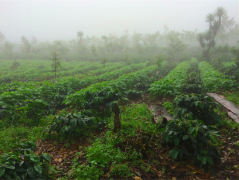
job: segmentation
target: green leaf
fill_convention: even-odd
[[[25,179],[27,176],[27,172],[25,172],[19,176],[22,177],[20,178]]]
[[[171,150],[170,150],[168,155],[170,158],[170,156],[174,159],[176,159],[178,155],[178,149],[173,149]]]
[[[70,120],[70,122],[71,126],[75,128],[77,124],[77,120],[74,118]]]
[[[201,155],[200,160],[202,164],[202,165],[206,164],[207,157],[206,156],[202,156]]]
[[[5,171],[5,168],[4,167],[0,167],[0,178],[4,175]]]
[[[188,131],[189,134],[192,134],[195,129],[195,127],[190,127]]]
[[[9,169],[15,169],[15,166],[11,165],[6,165],[6,168]]]
[[[199,105],[202,110],[204,107],[204,102],[200,102]]]
[[[211,134],[209,135],[211,139],[214,143],[217,143],[217,138]]]
[[[212,166],[214,164],[212,159],[210,155],[207,155],[207,162],[211,164]]]
[[[34,165],[34,169],[40,174],[42,174],[42,167],[38,165]]]
[[[32,155],[28,156],[30,157],[30,160],[37,163],[40,162],[40,157],[38,156]]]
[[[184,135],[183,138],[183,140],[186,140],[190,137],[188,135]]]
[[[47,154],[45,153],[41,156],[43,156],[43,158],[49,162],[51,161],[51,157]]]
[[[197,101],[194,103],[197,108],[199,101]]]
[[[27,172],[30,177],[30,178],[34,179],[35,177],[35,173],[33,167],[29,167],[27,170]]]
[[[176,147],[179,143],[180,139],[178,136],[174,136],[174,143]]]
[[[22,166],[22,163],[23,165],[25,161],[21,161],[23,162],[19,163],[19,166]]]

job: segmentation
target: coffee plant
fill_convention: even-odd
[[[168,144],[171,149],[168,154],[168,156],[174,159],[181,159],[185,157],[192,156],[194,159],[195,163],[199,163],[203,165],[207,163],[213,165],[213,159],[218,159],[220,151],[218,147],[218,140],[216,136],[219,136],[217,128],[213,126],[207,126],[201,121],[193,120],[179,119],[175,119],[167,123],[166,127],[161,129],[161,134],[163,138],[163,143]]]
[[[47,172],[48,171],[49,163],[51,160],[50,156],[47,154],[43,154],[39,156],[38,156],[34,154],[33,153],[36,148],[36,146],[34,142],[29,141],[24,143],[20,144],[18,149],[12,152],[6,153],[0,156],[0,178],[14,179],[18,180],[25,179],[33,179],[44,178],[44,176]]]
[[[173,104],[175,108],[174,109],[174,117],[176,118],[180,118],[195,119],[202,120],[205,124],[209,124],[209,125],[218,123],[220,119],[220,116],[216,113],[214,112],[214,108],[218,107],[218,103],[214,101],[213,100],[212,98],[203,94],[182,94],[176,97],[175,98]]]
[[[96,117],[94,117],[94,111],[90,110],[85,110],[81,111],[73,111],[70,113],[64,113],[64,112],[57,115],[53,120],[50,125],[49,124],[44,132],[44,134],[52,135],[55,131],[59,136],[59,137],[68,138],[74,138],[83,136],[88,134],[90,130],[99,130],[103,128],[104,128],[107,123],[105,120],[102,120]]]

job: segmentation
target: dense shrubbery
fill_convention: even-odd
[[[169,145],[174,148],[170,150],[168,155],[174,159],[178,158],[180,159],[186,156],[191,156],[194,158],[195,162],[199,162],[203,165],[207,163],[213,165],[213,158],[219,158],[220,151],[217,145],[218,143],[216,136],[218,136],[218,131],[216,127],[212,126],[208,126],[204,125],[202,121],[192,120],[178,119],[174,119],[176,120],[169,121],[164,129],[161,129],[162,132],[163,142]]]
[[[157,66],[153,65],[154,66],[147,67],[139,71],[130,74],[124,75],[113,81],[108,81],[100,83],[97,83],[90,86],[66,97],[65,103],[68,105],[72,105],[81,107],[82,108],[91,108],[96,109],[98,110],[100,106],[103,106],[104,108],[111,107],[110,104],[111,103],[120,99],[123,97],[130,97],[139,96],[138,92],[139,93],[147,92],[150,85],[154,79],[148,77],[154,75],[157,70],[158,70]]]
[[[53,134],[54,132],[58,133],[58,137],[60,138],[64,138],[81,137],[88,134],[91,130],[98,130],[104,128],[104,126],[108,123],[104,120],[102,120],[96,117],[94,117],[95,113],[91,110],[83,110],[81,111],[74,111],[70,113],[65,113],[63,112],[57,115],[46,129],[44,133],[46,133],[49,135]]]
[[[187,74],[186,76],[187,71],[190,66],[189,62],[187,61],[185,61],[181,63],[164,78],[151,84],[150,91],[151,95],[154,96],[159,96],[163,95],[164,96],[169,95],[174,96],[180,94],[183,84],[187,83],[186,82]]]
[[[203,94],[182,94],[174,98],[174,105],[175,109],[174,113],[174,117],[179,118],[196,119],[204,121],[205,124],[215,124],[219,122],[220,118],[214,111],[214,110],[218,105],[218,103],[214,101],[213,100],[212,98]]]
[[[23,143],[20,145],[18,149],[13,152],[7,153],[0,156],[0,178],[15,179],[31,179],[46,178],[43,176],[45,176],[48,170],[48,164],[51,160],[50,156],[47,154],[43,154],[40,156],[33,154],[33,152],[36,148],[36,146],[34,142],[28,141],[30,142]]]
[[[28,87],[19,87],[16,91],[6,92],[0,95],[0,104],[3,104],[8,108],[0,111],[1,114],[8,115],[9,119],[13,120],[19,119],[22,114],[25,117],[34,119],[33,121],[37,120],[41,117],[50,113],[54,113],[54,109],[57,107],[61,107],[63,101],[67,95],[72,94],[76,91],[80,89],[84,88],[92,84],[106,80],[110,80],[118,77],[122,75],[139,69],[144,67],[145,63],[141,64],[133,64],[130,66],[120,69],[115,70],[111,72],[98,76],[91,77],[83,79],[70,78],[59,82],[55,84],[45,83],[39,87],[32,86]],[[38,107],[35,109],[32,107]]]
[[[236,84],[234,80],[228,79],[227,79],[225,75],[216,70],[210,65],[206,62],[202,62],[199,64],[199,68],[201,71],[201,76],[203,84],[206,90],[209,91],[227,90],[231,90],[236,87]]]

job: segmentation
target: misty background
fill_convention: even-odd
[[[210,0],[200,1],[193,0],[189,1],[175,0],[166,1],[162,0],[155,1],[149,0],[113,0],[89,0],[67,1],[48,1],[44,0],[32,1],[0,0],[0,31],[2,35],[1,44],[1,57],[5,59],[31,58],[34,59],[47,59],[51,51],[58,51],[66,61],[83,59],[93,61],[106,56],[112,59],[122,58],[122,55],[127,56],[134,55],[140,57],[152,57],[160,53],[168,52],[168,58],[172,58],[172,53],[179,54],[172,59],[180,60],[180,51],[175,51],[175,49],[166,49],[173,43],[184,49],[189,56],[201,51],[198,39],[198,34],[207,30],[209,25],[205,20],[207,15],[214,12],[217,7],[224,7],[227,12],[227,16],[223,17],[221,29],[216,38],[216,44],[227,44],[231,46],[238,46],[239,29],[238,22],[238,15],[239,1],[232,0],[222,1],[214,1]]]

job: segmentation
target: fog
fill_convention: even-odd
[[[69,40],[77,38],[77,31],[83,31],[84,37],[91,36],[95,36],[99,37],[103,35],[111,33],[117,35],[121,35],[126,29],[131,36],[134,32],[145,33],[163,32],[165,24],[171,30],[181,31],[183,30],[194,31],[196,28],[198,32],[204,31],[209,26],[205,22],[205,16],[209,13],[213,12],[219,6],[223,6],[226,10],[229,17],[234,17],[235,21],[238,22],[238,0],[216,1],[207,0],[201,1],[197,1],[193,0],[189,1],[173,0],[169,1],[159,0],[155,1],[149,0],[98,0],[58,1],[46,0],[48,1],[12,1],[0,0],[0,31],[5,35],[5,39],[15,43],[20,43],[22,35],[30,39],[33,35],[40,41]]]

